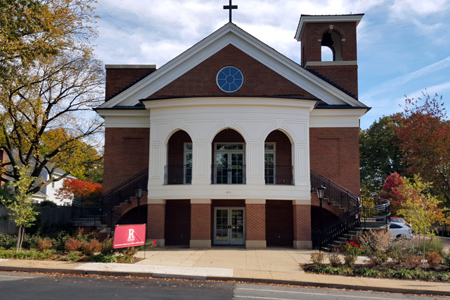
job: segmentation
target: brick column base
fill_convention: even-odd
[[[254,201],[246,201],[246,208],[245,212],[246,216],[246,249],[257,249],[266,248],[266,224],[265,220],[266,210],[265,203],[264,199],[262,204],[258,203],[256,204],[248,202],[256,202]]]
[[[155,204],[150,202],[147,207],[148,207],[147,229],[146,240],[157,241],[157,247],[165,247],[164,229],[165,231],[165,203],[159,203]]]
[[[211,248],[211,206],[210,201],[197,201],[191,200],[191,229],[190,238],[191,236],[190,245],[191,248]],[[210,203],[203,203],[208,202]]]
[[[293,204],[293,214],[294,236],[293,247],[296,249],[312,249],[311,228],[311,205],[297,205]]]

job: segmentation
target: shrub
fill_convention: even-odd
[[[53,244],[52,240],[48,239],[39,239],[37,247],[39,251],[45,251],[51,248]]]
[[[414,253],[418,255],[422,255],[424,258],[429,253],[434,252],[438,252],[442,251],[443,247],[441,240],[434,237],[430,237],[432,238],[428,239],[422,238],[419,243],[414,246]]]
[[[113,253],[114,252],[113,243],[113,239],[108,237],[108,238],[103,241],[101,250],[101,254],[104,255],[109,255]]]
[[[17,242],[17,237],[15,236],[10,235],[6,234],[0,234],[0,248],[2,248],[7,250],[12,248],[16,246]]]
[[[97,252],[101,251],[102,247],[102,245],[98,240],[94,239],[89,242],[86,242],[82,243],[82,245],[81,249],[83,253],[84,254],[89,256],[96,252]]]
[[[311,260],[314,264],[319,265],[323,264],[325,257],[324,253],[321,251],[310,254],[312,255],[311,256]]]
[[[435,268],[439,265],[441,264],[441,256],[436,252],[430,252],[432,253],[428,253],[426,258],[428,263],[430,267]]]
[[[450,250],[446,252],[443,251],[441,252],[440,253],[442,257],[442,261],[444,265],[449,266],[450,266]]]
[[[75,261],[80,259],[80,257],[77,253],[73,252],[71,253],[69,253],[66,258],[67,261]]]
[[[344,257],[344,261],[346,266],[352,267],[354,264],[357,258],[357,256],[361,255],[361,250],[360,245],[355,243],[352,240],[351,242],[347,241],[345,245],[342,247],[341,251]]]
[[[342,264],[342,260],[340,255],[336,253],[330,253],[328,256],[329,261],[331,265],[331,266],[336,267],[340,266]]]
[[[413,269],[414,269],[421,265],[422,261],[422,257],[417,255],[409,255],[406,260],[405,262],[407,267]]]
[[[65,245],[68,240],[70,237],[68,233],[64,231],[60,231],[56,237],[54,239],[54,243],[53,243],[57,251],[65,252]]]
[[[68,252],[73,252],[81,249],[83,245],[83,242],[76,239],[70,237],[65,244],[65,250]]]

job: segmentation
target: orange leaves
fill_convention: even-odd
[[[102,193],[102,185],[95,183],[91,181],[85,181],[77,179],[68,178],[64,180],[62,188],[58,190],[57,197],[60,198],[70,198],[72,195],[76,197],[95,195],[98,195]]]

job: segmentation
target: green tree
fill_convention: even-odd
[[[404,200],[401,204],[398,214],[403,216],[407,222],[411,223],[413,231],[419,234],[419,243],[422,236],[435,234],[434,233],[433,225],[441,225],[447,222],[442,210],[440,207],[440,202],[437,197],[434,196],[429,192],[432,188],[432,183],[426,182],[418,175],[414,175],[413,179],[403,178],[403,183],[398,188]]]
[[[395,115],[393,116],[385,116],[376,121],[367,129],[361,130],[359,136],[360,158],[361,186],[364,194],[379,192],[381,189],[386,177],[393,172],[401,172],[406,168],[402,162],[402,157],[403,153],[397,145],[398,141],[395,129],[399,124],[399,118]]]
[[[0,199],[4,206],[9,210],[8,214],[11,219],[19,228],[17,242],[16,251],[20,251],[22,246],[23,239],[25,232],[25,228],[31,227],[36,219],[38,212],[35,211],[32,202],[31,195],[29,192],[29,187],[35,179],[29,175],[30,171],[27,166],[18,169],[19,179],[11,184],[15,191],[12,199],[5,198],[1,197]]]

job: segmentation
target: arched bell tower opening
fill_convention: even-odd
[[[342,61],[342,39],[340,35],[336,32],[332,30],[329,30],[323,34],[321,41],[321,46],[322,61]]]
[[[296,33],[296,39],[301,42],[301,65],[313,73],[327,79],[329,83],[358,100],[357,55],[357,33],[356,29],[364,14],[352,14],[350,15],[320,15],[316,16],[308,15],[302,15]]]

